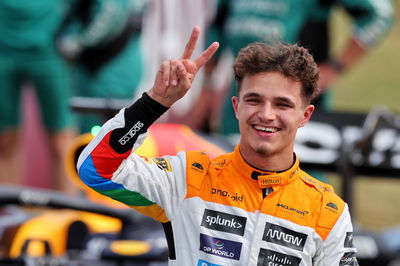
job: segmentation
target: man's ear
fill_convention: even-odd
[[[308,105],[305,109],[303,114],[303,118],[301,122],[300,121],[300,126],[298,127],[303,127],[310,119],[315,108],[314,105],[310,105],[312,104]]]
[[[237,96],[233,96],[231,99],[233,108],[235,113],[236,118],[238,119],[238,108],[239,98]]]

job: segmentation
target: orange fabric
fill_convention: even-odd
[[[166,216],[165,212],[159,205],[155,204],[154,204],[150,206],[130,206],[130,208],[134,209],[140,213],[144,215],[152,218],[162,223],[170,222],[169,221],[169,220]]]
[[[299,168],[299,162],[297,158],[291,168],[286,171],[278,173],[264,172],[249,165],[244,161],[237,146],[234,152],[226,154],[211,160],[204,153],[192,152],[187,152],[187,179],[188,189],[186,198],[199,197],[206,201],[240,208],[249,212],[260,212],[290,221],[300,225],[312,227],[324,240],[342,213],[345,205],[343,201],[333,193],[332,187],[313,178]],[[267,197],[263,198],[262,189],[270,186],[274,190]]]

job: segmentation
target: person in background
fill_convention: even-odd
[[[170,249],[169,265],[276,265],[280,264],[312,266],[333,265],[358,265],[352,239],[352,225],[348,207],[333,191],[332,187],[315,179],[299,168],[299,159],[294,152],[294,143],[297,130],[308,122],[314,110],[310,102],[316,92],[319,75],[317,65],[306,49],[299,46],[280,43],[253,43],[241,49],[234,63],[234,74],[238,87],[237,95],[231,99],[240,130],[240,142],[233,152],[212,159],[204,152],[195,151],[181,152],[177,155],[154,158],[139,156],[133,152],[143,143],[148,128],[165,112],[189,91],[198,71],[212,56],[220,45],[215,41],[196,59],[191,59],[200,31],[199,27],[195,27],[181,57],[163,62],[159,68],[152,87],[130,106],[123,109],[103,126],[99,134],[85,148],[78,159],[77,168],[82,181],[97,192],[119,201],[163,223]]]
[[[50,147],[52,158],[53,173],[50,187],[69,193],[74,192],[74,187],[65,176],[63,161],[68,145],[75,135],[73,114],[70,110],[68,101],[70,97],[70,78],[68,74],[67,67],[61,56],[57,53],[55,45],[55,38],[63,17],[62,1],[52,0],[30,1],[0,0],[0,134],[0,182],[10,184],[22,184],[19,173],[24,166],[16,157],[17,148],[20,141],[21,103],[21,97],[23,89],[28,84],[32,85],[36,94],[40,108],[42,121],[47,132],[46,137]]]
[[[74,96],[115,99],[131,99],[142,77],[143,64],[140,43],[143,13],[146,7],[146,0],[68,0],[68,11],[58,36],[58,48],[63,55],[71,64],[74,81]],[[92,128],[103,123],[106,119],[104,115],[86,114],[77,114],[81,133],[91,132]]]
[[[294,43],[299,42],[310,48],[312,53],[315,52],[317,61],[320,65],[321,77],[319,87],[322,93],[346,70],[352,67],[380,40],[384,37],[391,27],[393,20],[393,9],[391,0],[384,0],[380,1],[370,0],[307,0],[303,1],[283,0],[220,0],[214,28],[211,32],[212,41],[217,35],[221,44],[229,49],[234,57],[239,52],[240,48],[249,43],[256,41],[281,40],[287,43]],[[329,15],[332,7],[341,5],[352,18],[353,34],[349,38],[346,45],[338,53],[335,57],[329,56],[328,63],[320,61],[319,51],[327,49],[324,42],[327,32],[320,36],[321,31],[316,31],[315,27],[309,28],[308,24],[312,21],[317,24],[321,23],[318,28],[326,26],[329,21]],[[231,82],[231,86],[227,86],[225,93],[220,93],[219,104],[214,104],[208,108],[221,108],[214,113],[219,114],[219,119],[212,124],[218,126],[212,130],[227,135],[239,133],[234,113],[231,108],[230,98],[235,94],[235,84]],[[323,107],[316,105],[317,110]]]
[[[159,65],[165,60],[171,57],[178,57],[181,50],[186,39],[195,25],[199,26],[203,31],[207,31],[211,24],[214,18],[216,10],[216,0],[150,0],[144,15],[142,47],[145,66],[142,80],[136,93],[134,99],[138,98],[152,85],[154,77],[158,70]],[[180,105],[174,106],[160,118],[158,122],[167,123],[177,123],[186,125],[195,130],[198,129],[201,123],[202,117],[207,116],[209,109],[201,107],[209,104],[198,99],[202,98],[204,77],[203,71],[201,69],[193,86],[186,97],[182,101]],[[200,37],[194,56],[199,55],[205,46],[205,35]]]
[[[310,50],[319,66],[322,79],[319,85],[322,91],[320,96],[313,101],[317,111],[328,111],[332,109],[331,92],[329,89],[340,76],[351,69],[374,48],[378,45],[381,40],[385,37],[392,27],[394,19],[394,10],[392,0],[373,1],[371,0],[318,0],[300,34],[299,41],[302,45]],[[340,8],[345,11],[352,21],[352,31],[342,52],[335,56],[332,50],[332,43],[335,37],[330,29],[332,14],[334,10]]]

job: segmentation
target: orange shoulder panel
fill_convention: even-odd
[[[335,193],[333,187],[330,185],[317,180],[314,178],[306,174],[301,178],[308,184],[313,186],[322,193],[322,199],[320,213],[318,218],[318,222],[315,229],[324,241],[331,230],[336,223],[343,211],[345,206],[345,202]]]
[[[197,192],[201,189],[204,179],[207,174],[211,161],[209,156],[206,153],[198,151],[190,151],[186,153],[186,169],[187,189],[187,193],[186,197],[188,198],[197,195]]]

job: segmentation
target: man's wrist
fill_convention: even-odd
[[[168,108],[172,106],[173,102],[168,101],[164,98],[160,97],[151,90],[150,90],[146,93],[149,98],[153,100],[153,101],[158,103],[166,108]]]

